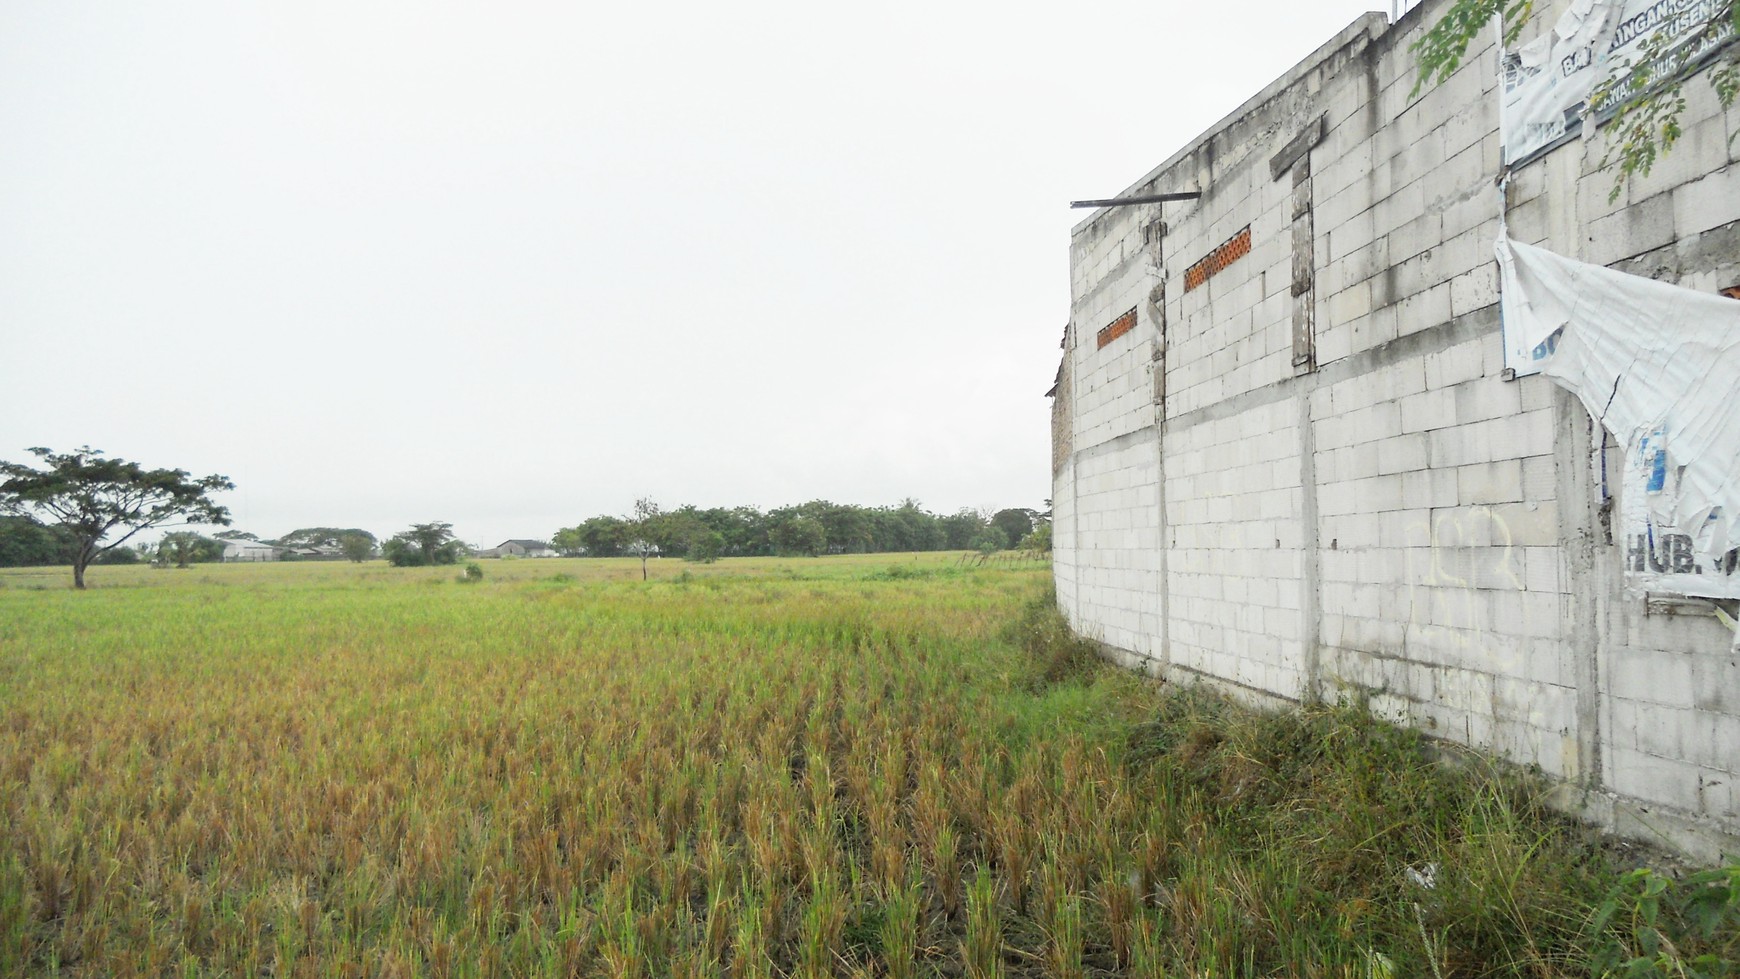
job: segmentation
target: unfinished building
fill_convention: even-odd
[[[1677,27],[1655,7],[1694,8],[1673,0],[1582,0],[1550,4],[1507,58],[1493,33],[1478,40],[1452,78],[1414,94],[1417,64],[1409,49],[1450,2],[1431,0],[1397,20],[1367,14],[1119,196],[1196,198],[1104,207],[1074,229],[1071,247],[1072,313],[1053,397],[1054,547],[1058,602],[1076,630],[1128,665],[1173,678],[1207,680],[1250,699],[1299,702],[1363,695],[1377,712],[1446,739],[1541,767],[1589,817],[1627,833],[1660,836],[1706,860],[1740,855],[1740,660],[1731,616],[1740,591],[1732,550],[1709,553],[1710,535],[1661,515],[1664,480],[1716,527],[1737,484],[1696,495],[1698,471],[1734,472],[1726,427],[1740,432],[1736,380],[1701,368],[1733,363],[1733,351],[1659,345],[1690,374],[1638,374],[1639,397],[1677,386],[1673,426],[1638,435],[1589,392],[1548,373],[1563,331],[1534,337],[1520,315],[1552,305],[1537,298],[1501,316],[1501,270],[1494,247],[1506,229],[1513,255],[1563,257],[1577,291],[1590,267],[1655,281],[1740,337],[1740,303],[1721,296],[1740,282],[1740,110],[1724,111],[1702,77],[1685,84],[1684,137],[1647,175],[1615,187],[1601,118],[1560,88],[1572,67],[1597,71],[1628,36]],[[1536,282],[1525,264],[1503,278]]]

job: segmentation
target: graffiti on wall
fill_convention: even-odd
[[[1410,635],[1430,644],[1446,644],[1461,648],[1513,648],[1511,644],[1492,641],[1500,634],[1515,634],[1525,622],[1493,623],[1488,597],[1494,590],[1525,591],[1521,550],[1515,546],[1513,533],[1503,514],[1490,507],[1478,506],[1465,509],[1439,512],[1409,528],[1407,555],[1408,626]],[[1518,613],[1526,617],[1526,606]]]

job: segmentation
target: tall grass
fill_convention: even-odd
[[[25,586],[0,589],[0,974],[153,975],[645,976],[1430,975],[1578,975],[1635,949],[1639,906],[1629,890],[1602,922],[1595,911],[1621,880],[1586,835],[1546,814],[1526,781],[1441,770],[1424,759],[1418,739],[1346,710],[1265,716],[1097,665],[1045,609],[1044,568],[974,568],[945,555],[918,561],[874,559],[733,562],[641,583],[610,562],[510,562],[477,583],[374,566],[232,567],[118,575],[85,595]],[[1693,935],[1670,910],[1653,922],[1684,958],[1733,952],[1732,922]]]

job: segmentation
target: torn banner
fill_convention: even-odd
[[[1610,42],[1620,6],[1618,0],[1574,0],[1551,31],[1502,55],[1500,116],[1505,161],[1514,166],[1580,128],[1582,112],[1605,66],[1603,57]]]
[[[1500,124],[1506,165],[1525,165],[1535,154],[1580,131],[1592,103],[1597,119],[1609,118],[1633,92],[1631,67],[1650,59],[1652,45],[1660,45],[1652,75],[1696,66],[1734,39],[1731,13],[1717,0],[1573,0],[1550,31],[1501,55]]]
[[[1740,579],[1732,552],[1740,540],[1740,324],[1740,302],[1577,261],[1500,237],[1497,243],[1507,364],[1520,374],[1541,372],[1572,392],[1624,447],[1628,480],[1621,490],[1628,573],[1635,588],[1740,598]]]

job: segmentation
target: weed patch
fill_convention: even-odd
[[[1662,975],[1733,975],[1740,871],[1732,869],[1689,880],[1680,908],[1696,904],[1703,916],[1661,913],[1640,931],[1637,891],[1623,888],[1648,870],[1621,877],[1595,832],[1546,808],[1544,783],[1515,768],[1495,763],[1453,769],[1437,762],[1420,734],[1373,719],[1360,703],[1277,712],[1251,710],[1201,690],[1172,688],[1151,717],[1131,730],[1124,764],[1133,773],[1146,773],[1166,794],[1168,834],[1180,834],[1187,846],[1151,856],[1144,871],[1173,912],[1166,924],[1177,949],[1227,949],[1226,930],[1233,927],[1244,962],[1261,970],[1285,968],[1306,948],[1349,967],[1403,975],[1605,975],[1617,966],[1641,968],[1639,956],[1656,956]],[[1696,961],[1706,970],[1681,973],[1668,967]],[[1205,879],[1227,884],[1204,892],[1193,885]],[[1627,906],[1635,911],[1624,925],[1613,921]]]
[[[1007,638],[1018,645],[1030,658],[1033,668],[1030,684],[1036,690],[1055,685],[1083,681],[1104,665],[1098,657],[1096,644],[1074,634],[1056,607],[1054,592],[1048,588],[1042,595],[1026,603],[1006,634]]]

